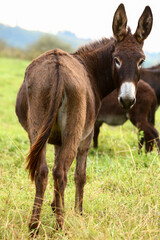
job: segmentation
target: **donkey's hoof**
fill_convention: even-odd
[[[63,217],[59,217],[56,222],[56,224],[55,229],[58,230],[63,229],[64,224],[64,220]]]
[[[35,222],[32,223],[32,222],[29,223],[30,237],[32,237],[38,235],[39,231],[40,225],[39,223]]]

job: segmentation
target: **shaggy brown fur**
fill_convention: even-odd
[[[158,103],[158,107],[160,104],[160,64],[147,68],[143,68],[141,72],[141,79],[142,79],[150,85],[154,90],[156,94]]]
[[[135,35],[126,31],[127,17],[122,3],[117,10],[114,17],[113,24],[114,39],[106,39],[101,41],[79,49],[75,54],[69,54],[60,50],[52,50],[45,53],[31,63],[27,68],[24,81],[17,96],[16,111],[18,117],[21,124],[28,133],[31,145],[30,153],[27,159],[28,164],[27,167],[33,181],[35,178],[36,191],[35,200],[30,225],[30,229],[34,229],[38,228],[45,189],[46,189],[48,178],[48,169],[46,159],[46,145],[49,142],[55,145],[55,158],[53,170],[54,186],[54,199],[52,203],[52,208],[55,209],[57,227],[62,228],[64,220],[63,212],[64,204],[64,192],[67,182],[67,173],[75,157],[76,157],[75,181],[76,187],[75,208],[82,212],[83,190],[86,179],[86,161],[87,155],[93,135],[94,125],[100,105],[101,99],[115,89],[120,87],[123,82],[130,81],[136,86],[140,75],[139,61],[144,58],[144,54],[142,50],[144,40],[150,32],[152,25],[152,14],[150,8],[146,7],[140,19]],[[128,108],[134,103],[129,94],[123,98],[124,107]],[[121,68],[117,69],[115,63],[115,57],[121,59]]]
[[[115,126],[124,124],[129,119],[133,124],[135,126],[140,130],[138,132],[143,131],[145,137],[140,137],[139,146],[139,153],[145,141],[145,146],[146,152],[152,151],[154,143],[155,142],[159,152],[160,147],[160,143],[158,131],[154,127],[155,116],[155,112],[157,108],[157,99],[154,90],[150,86],[150,85],[141,80],[140,80],[138,84],[136,99],[136,104],[128,111],[122,109],[118,103],[117,98],[117,91],[115,90],[103,99],[95,125],[95,129],[93,141],[94,141],[94,148],[98,147],[98,137],[101,125],[106,122],[108,125]]]

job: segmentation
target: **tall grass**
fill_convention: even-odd
[[[47,154],[47,160],[50,171],[49,175],[49,179],[44,201],[41,218],[41,227],[37,239],[97,239],[101,240],[110,239],[160,239],[160,161],[155,148],[152,153],[146,156],[143,151],[142,155],[138,155],[137,150],[137,129],[128,121],[124,126],[114,128],[102,125],[99,140],[99,147],[96,151],[91,147],[88,157],[87,164],[87,182],[85,188],[83,209],[84,213],[82,217],[74,213],[74,196],[75,192],[74,177],[75,162],[73,163],[69,172],[68,182],[65,194],[65,222],[64,231],[55,231],[54,227],[55,223],[55,218],[52,213],[50,205],[53,196],[53,185],[52,172],[54,153],[53,146],[48,145]],[[18,122],[14,109],[17,92],[23,80],[25,69],[29,62],[16,59],[10,59],[0,58],[0,164],[0,239],[5,240],[11,240],[28,239],[28,224],[30,219],[35,191],[34,185],[28,177],[28,173],[25,170],[25,158],[29,149],[29,143],[27,135]],[[159,130],[160,113],[158,109],[156,116],[156,128]]]

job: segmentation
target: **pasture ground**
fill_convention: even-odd
[[[53,185],[52,172],[54,152],[53,146],[48,145],[47,158],[50,171],[48,185],[45,196],[41,217],[41,226],[39,234],[36,239],[62,239],[66,240],[71,239],[77,240],[94,239],[98,240],[123,239],[149,239],[156,240],[160,239],[160,159],[155,149],[151,154],[145,155],[144,150],[141,156],[137,154],[137,130],[129,121],[122,126],[113,128],[105,125],[102,126],[99,141],[99,147],[96,151],[91,147],[88,157],[87,166],[87,181],[84,194],[83,216],[76,215],[74,211],[74,195],[75,191],[74,180],[74,176],[75,162],[73,163],[69,172],[67,187],[65,193],[65,224],[64,231],[54,231],[55,219],[50,206],[53,195]],[[28,225],[31,214],[35,191],[34,185],[29,179],[28,174],[25,170],[25,158],[29,149],[29,143],[27,135],[20,125],[15,114],[15,102],[17,92],[23,80],[25,69],[29,62],[21,60],[0,58],[0,239],[5,240],[24,240],[28,239]],[[160,109],[156,114],[156,127],[160,132]]]

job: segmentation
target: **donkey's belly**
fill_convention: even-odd
[[[127,120],[128,119],[126,115],[125,114],[123,115],[112,115],[106,114],[108,115],[99,118],[97,119],[108,124],[109,125],[114,126],[123,125]]]

